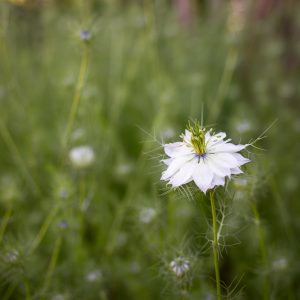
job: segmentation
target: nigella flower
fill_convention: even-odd
[[[185,273],[190,269],[190,264],[189,260],[184,257],[180,256],[171,261],[170,266],[171,270],[176,274],[176,276],[180,277],[181,276]]]
[[[100,280],[103,276],[102,272],[100,271],[102,270],[94,270],[96,271],[89,272],[86,276],[86,281],[91,282],[95,282]]]
[[[230,143],[231,139],[223,140],[227,136],[223,131],[216,134],[212,132],[212,129],[208,130],[204,129],[197,121],[193,126],[189,123],[188,128],[182,136],[182,142],[177,142],[164,145],[165,154],[170,158],[162,160],[168,167],[162,174],[161,180],[167,181],[174,188],[188,183],[194,181],[200,190],[204,192],[217,186],[224,186],[226,177],[237,174],[243,173],[239,167],[250,161],[237,152],[246,148],[248,144],[244,145],[240,144],[237,145]]]
[[[90,146],[79,146],[70,150],[69,155],[70,160],[72,164],[75,168],[84,168],[89,166],[92,165],[95,160],[95,156],[94,151]]]
[[[11,251],[7,254],[6,258],[8,262],[13,263],[17,261],[19,257],[19,252],[17,250],[13,250]]]
[[[156,212],[155,209],[148,207],[143,207],[145,208],[141,209],[140,213],[139,218],[141,222],[147,224],[151,222],[154,218],[156,216]]]
[[[87,42],[91,40],[90,39],[92,38],[92,35],[90,31],[86,30],[81,30],[80,35],[80,37],[83,41]]]
[[[288,260],[284,257],[278,259],[273,261],[272,266],[273,270],[276,271],[283,271],[287,269],[288,265]]]

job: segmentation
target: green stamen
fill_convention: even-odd
[[[199,121],[195,121],[194,124],[191,124],[190,120],[187,127],[187,129],[192,133],[191,142],[193,147],[196,153],[200,156],[204,154],[206,149],[205,138],[205,128],[204,128],[200,125]]]

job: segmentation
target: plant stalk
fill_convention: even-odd
[[[260,252],[263,265],[266,270],[264,271],[265,274],[263,284],[263,294],[264,292],[263,299],[266,299],[264,300],[270,299],[270,288],[269,283],[268,276],[266,273],[267,272],[268,268],[268,257],[266,243],[265,237],[265,233],[261,224],[260,216],[256,205],[254,202],[252,205],[252,210],[255,220],[255,222],[257,226],[259,240]]]
[[[83,51],[81,60],[79,73],[77,82],[73,98],[66,128],[63,139],[63,145],[67,147],[69,136],[76,118],[80,102],[82,90],[87,71],[89,60],[89,50],[88,45],[84,44],[83,47]]]
[[[218,300],[221,300],[221,294],[220,275],[219,271],[218,252],[218,238],[217,236],[218,232],[217,225],[217,221],[216,212],[214,195],[213,191],[210,191],[210,197],[211,207],[213,226],[213,248],[214,264],[216,281],[217,297]]]
[[[47,270],[43,288],[43,290],[42,294],[45,295],[50,285],[54,270],[55,270],[56,265],[60,251],[62,242],[62,236],[58,237],[55,243],[52,254],[50,262]]]

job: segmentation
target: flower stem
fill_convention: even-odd
[[[211,116],[210,114],[211,119],[216,119],[219,115],[223,103],[225,98],[226,98],[228,91],[233,75],[238,55],[238,54],[237,50],[233,47],[228,50],[228,51],[222,76],[220,84],[216,94],[214,102],[214,106],[211,111]]]
[[[252,206],[252,210],[255,220],[255,224],[257,225],[259,240],[260,250],[262,262],[265,268],[267,269],[268,265],[267,255],[267,251],[264,231],[261,225],[260,216],[257,207],[255,203],[253,203]],[[263,292],[264,294],[263,299],[268,300],[266,299],[270,299],[270,291],[269,282],[266,274],[267,270],[265,270],[264,275],[265,273],[265,277],[263,283]]]
[[[48,229],[52,222],[55,217],[58,210],[58,207],[54,207],[50,212],[44,221],[38,233],[33,241],[31,245],[31,249],[32,251],[36,249],[43,239],[48,230]]]
[[[4,142],[15,159],[16,163],[19,167],[21,172],[26,180],[29,186],[35,195],[39,195],[40,193],[39,187],[38,187],[29,170],[22,156],[20,151],[17,146],[17,145],[14,140],[6,125],[2,119],[2,116],[0,119],[0,136],[2,137]]]
[[[10,206],[6,211],[0,226],[0,243],[1,243],[7,226],[8,224],[13,211],[12,208],[12,206]]]
[[[83,86],[87,71],[89,59],[89,51],[88,46],[89,45],[85,44],[83,46],[83,50],[80,67],[78,78],[71,107],[66,128],[63,139],[63,144],[65,147],[68,143],[69,136],[73,126],[76,117],[80,102],[81,94]]]
[[[58,237],[55,243],[53,251],[46,275],[46,277],[44,283],[43,290],[42,294],[44,295],[48,289],[53,275],[54,270],[56,265],[60,250],[62,242],[62,236]]]
[[[15,282],[11,284],[8,288],[4,295],[1,299],[3,300],[7,300],[11,299],[11,296],[18,285],[19,282]]]
[[[218,254],[218,240],[217,236],[218,232],[217,227],[215,201],[213,191],[210,191],[210,197],[211,207],[213,226],[213,239],[214,237],[213,246],[214,265],[215,269],[216,284],[217,294],[217,299],[220,300],[221,298],[221,294],[220,275],[219,271]]]
[[[26,298],[26,300],[30,300],[31,298],[30,288],[29,281],[27,277],[28,276],[25,276],[24,281],[26,296],[25,300]]]

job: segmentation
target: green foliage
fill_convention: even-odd
[[[218,213],[222,293],[229,299],[261,299],[269,294],[272,299],[300,299],[299,281],[300,271],[299,178],[300,166],[298,157],[300,152],[299,85],[300,44],[296,37],[300,30],[300,6],[295,4],[292,9],[287,5],[261,19],[250,13],[242,30],[237,32],[227,29],[228,15],[225,5],[217,12],[210,12],[208,4],[189,27],[181,26],[173,9],[162,1],[118,5],[115,1],[89,2],[89,8],[74,5],[68,9],[72,1],[64,1],[65,5],[55,5],[50,2],[44,6],[33,8],[13,5],[7,2],[0,2],[0,299],[7,299],[213,299],[215,293],[210,206],[208,197],[203,195],[192,185],[171,192],[160,180],[163,143],[177,140],[189,119],[200,119],[203,113],[204,125],[228,133],[235,143],[257,141],[253,146],[248,154],[252,162],[244,168],[245,174],[228,181],[225,191],[217,190],[216,203]],[[95,159],[87,168],[75,168],[69,156],[70,149],[86,144],[94,151]],[[170,268],[170,262],[183,257],[189,261],[189,270],[180,276]],[[259,137],[274,120],[278,121],[266,132],[264,140]]]

